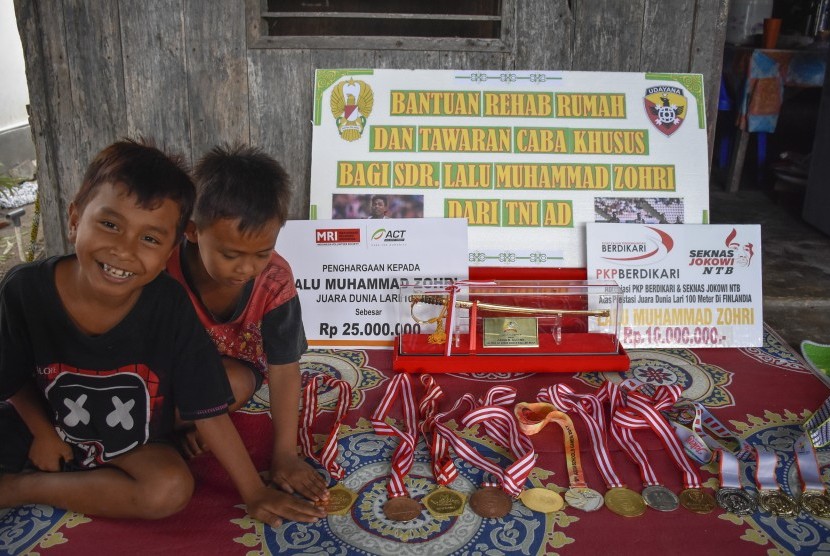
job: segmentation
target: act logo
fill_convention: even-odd
[[[366,122],[372,111],[374,101],[373,92],[370,86],[363,81],[351,79],[347,81],[342,81],[335,86],[332,92],[330,100],[330,107],[335,120],[338,131],[342,139],[350,142],[360,139],[366,126]]]
[[[396,243],[401,243],[406,241],[406,229],[401,229],[395,230],[383,228],[379,228],[370,235],[372,242],[385,244]]]
[[[666,136],[670,136],[679,129],[685,118],[687,111],[687,101],[681,88],[663,85],[647,88],[644,103],[646,113],[653,125]]]

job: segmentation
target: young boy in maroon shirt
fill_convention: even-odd
[[[269,481],[290,493],[298,493],[315,502],[327,500],[328,492],[323,477],[297,455],[298,412],[301,387],[299,360],[307,346],[294,279],[289,265],[274,249],[278,233],[286,221],[291,192],[288,176],[276,161],[259,149],[247,146],[222,146],[212,150],[201,159],[194,170],[197,198],[193,219],[186,227],[186,239],[172,255],[168,264],[169,273],[185,286],[200,319],[222,355],[235,400],[230,409],[236,410],[247,402],[266,378],[269,383],[269,395],[274,437]],[[213,447],[204,444],[199,430],[186,436],[185,450],[194,455]]]

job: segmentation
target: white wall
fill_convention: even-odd
[[[15,16],[13,0],[0,0],[0,84],[0,132],[10,128],[15,128],[29,123],[26,108],[29,98],[25,72],[24,57]]]

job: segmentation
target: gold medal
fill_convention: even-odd
[[[531,510],[543,513],[550,513],[558,511],[564,508],[565,502],[560,494],[552,490],[545,488],[532,488],[522,491],[519,497],[523,504]]]
[[[795,517],[799,512],[799,506],[791,497],[781,490],[761,490],[759,494],[758,503],[759,507],[766,512],[779,517]]]
[[[716,506],[716,502],[713,496],[705,490],[698,488],[689,488],[682,491],[679,496],[680,504],[685,508],[693,512],[703,514],[707,514],[714,510]]]
[[[328,490],[329,494],[328,500],[323,504],[324,508],[329,515],[343,515],[347,514],[358,496],[355,493],[346,487],[341,483],[339,483]]]
[[[830,519],[830,497],[827,493],[820,491],[805,491],[800,500],[801,507],[813,516],[823,519]]]
[[[617,487],[611,489],[605,493],[605,504],[612,512],[625,517],[635,517],[644,514],[646,510],[646,505],[641,495],[625,487]]]
[[[463,512],[466,501],[466,497],[462,494],[456,491],[440,485],[439,487],[423,498],[422,502],[430,513],[437,518],[449,516],[460,516]]]

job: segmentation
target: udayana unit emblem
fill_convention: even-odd
[[[685,118],[687,111],[687,101],[681,88],[667,85],[661,85],[647,88],[644,100],[645,111],[650,121],[658,130],[667,136],[670,136],[679,129]]]

